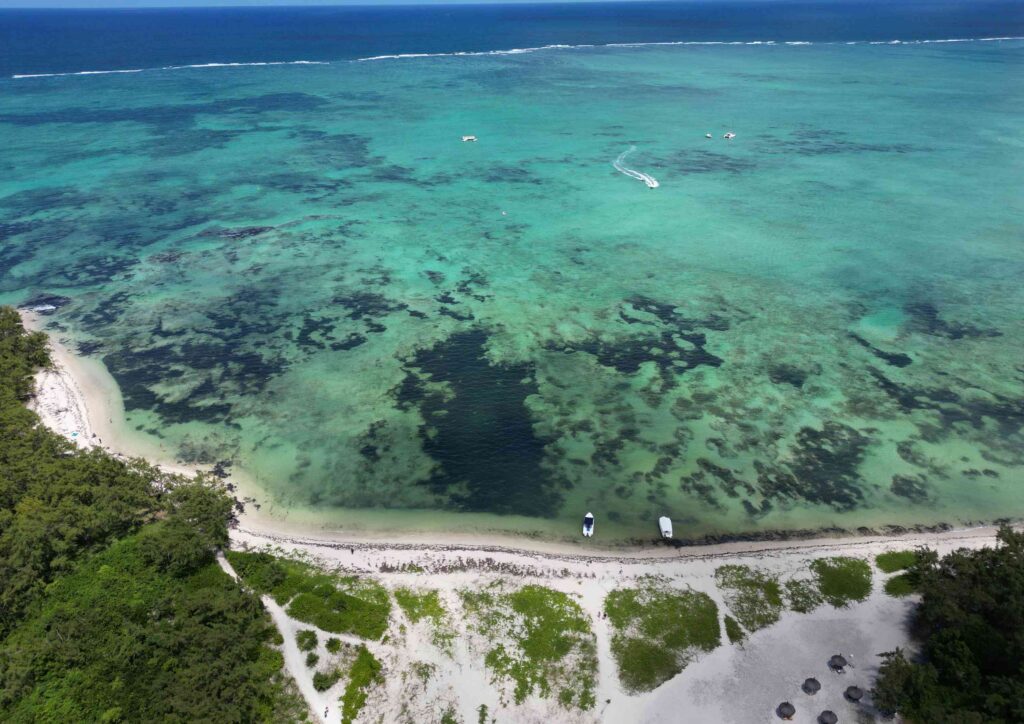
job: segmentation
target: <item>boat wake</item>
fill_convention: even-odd
[[[624,161],[627,156],[636,150],[636,146],[632,146],[621,154],[620,154],[616,160],[612,162],[613,167],[621,173],[634,179],[644,182],[648,188],[654,189],[659,187],[659,182],[652,176],[643,172],[631,169],[624,165]]]

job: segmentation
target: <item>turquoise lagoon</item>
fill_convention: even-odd
[[[333,527],[503,530],[557,537],[575,535],[581,514],[592,509],[605,540],[652,536],[657,516],[672,515],[679,537],[821,528],[952,523],[1024,516],[1024,41],[902,45],[700,45],[557,49],[522,54],[388,59],[328,64],[186,69],[0,81],[0,302],[57,301],[48,324],[109,369],[125,400],[124,434],[188,463],[230,462],[276,513],[310,515]],[[653,191],[611,164],[633,145],[627,164],[661,182]]]

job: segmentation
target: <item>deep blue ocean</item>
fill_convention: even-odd
[[[835,2],[698,1],[694,2],[646,2],[436,6],[70,10],[0,10],[0,75],[53,73],[140,68],[207,63],[350,59],[387,54],[469,52],[563,44],[600,44],[685,41],[853,41],[970,38],[1024,35],[1024,2],[1000,0],[922,0]]]

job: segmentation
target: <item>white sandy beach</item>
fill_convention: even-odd
[[[683,672],[649,694],[630,696],[620,686],[610,648],[611,631],[601,613],[605,594],[647,575],[662,576],[668,586],[704,591],[719,605],[720,625],[727,608],[713,576],[717,566],[734,563],[759,567],[784,579],[802,575],[813,558],[838,555],[872,558],[880,552],[926,545],[944,553],[959,547],[977,547],[992,544],[996,529],[988,527],[907,536],[734,543],[676,549],[586,550],[561,543],[465,535],[405,535],[393,541],[335,531],[328,534],[258,514],[250,505],[231,536],[234,547],[268,548],[311,557],[332,568],[375,575],[386,587],[437,588],[448,611],[459,611],[458,590],[475,589],[500,579],[522,583],[539,583],[572,595],[594,621],[599,661],[597,708],[586,714],[569,714],[554,701],[530,697],[519,707],[511,703],[507,686],[495,684],[484,667],[480,646],[459,616],[451,617],[458,636],[451,655],[437,650],[420,624],[412,625],[397,608],[385,642],[368,644],[384,665],[388,683],[372,691],[366,710],[377,721],[436,721],[447,706],[454,707],[465,722],[475,721],[481,704],[500,722],[592,721],[597,722],[775,722],[774,708],[789,699],[797,708],[796,722],[812,722],[823,709],[835,710],[841,722],[874,718],[869,700],[857,706],[842,699],[843,690],[853,683],[869,691],[883,651],[912,646],[906,628],[914,599],[894,599],[881,591],[886,575],[875,568],[872,594],[864,601],[839,610],[825,604],[809,614],[785,612],[778,623],[751,634],[742,645],[731,645],[722,630],[723,645],[692,662]],[[54,368],[39,373],[33,407],[46,425],[80,445],[102,445],[115,454],[142,454],[119,448],[112,421],[121,413],[119,396],[90,361],[79,360],[54,339]],[[275,609],[273,617],[286,635],[286,662],[317,717],[328,722],[341,721],[336,704],[342,683],[322,695],[311,688],[310,676],[291,640],[297,624]],[[841,652],[854,664],[844,676],[831,673],[825,665],[830,655]],[[414,661],[434,664],[436,673],[426,683],[407,675]],[[801,682],[812,675],[821,681],[823,689],[813,698],[800,691]],[[26,313],[26,325],[39,329],[39,320]]]

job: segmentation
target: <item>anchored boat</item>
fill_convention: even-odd
[[[594,530],[594,525],[595,521],[594,516],[591,512],[588,512],[583,519],[583,533],[584,537],[592,537]]]
[[[670,539],[673,538],[673,533],[672,522],[670,518],[666,516],[659,517],[659,527],[662,537],[666,539]]]

